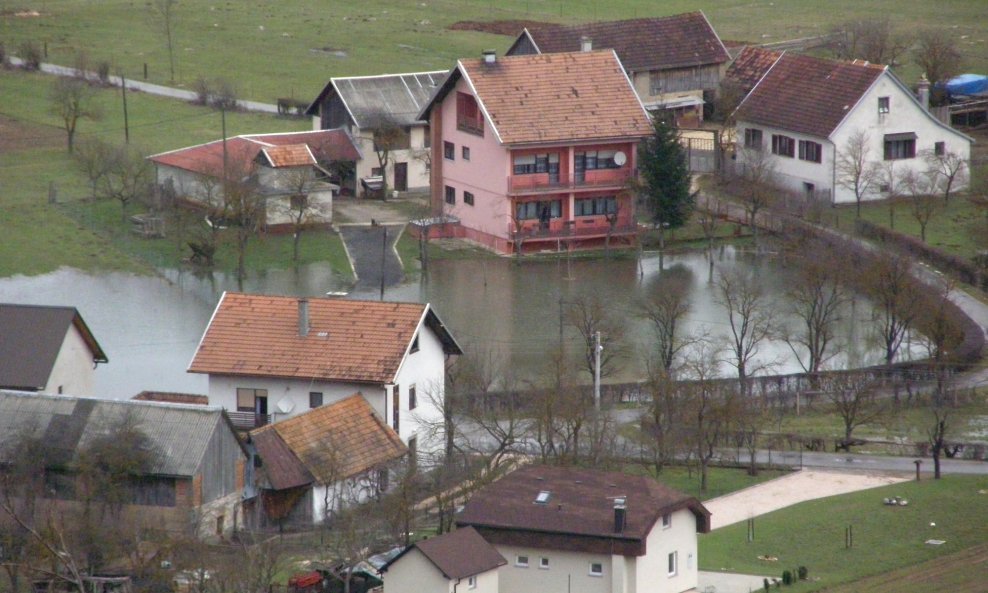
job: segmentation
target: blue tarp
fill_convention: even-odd
[[[979,74],[971,74],[970,73],[960,75],[948,81],[945,85],[947,92],[951,95],[973,95],[988,94],[988,76]]]

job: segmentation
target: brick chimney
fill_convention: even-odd
[[[580,44],[581,52],[588,52],[592,51],[592,39],[587,36],[581,36],[580,40]]]
[[[309,301],[303,298],[298,300],[298,333],[300,337],[307,337],[309,330]]]
[[[614,533],[622,533],[626,524],[626,513],[625,498],[616,498],[614,502]]]
[[[917,87],[917,98],[924,110],[929,111],[930,99],[930,83],[924,72],[919,81]]]

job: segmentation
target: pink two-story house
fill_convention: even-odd
[[[636,237],[633,194],[628,183],[636,174],[637,144],[652,132],[649,118],[613,50],[551,54],[499,57],[487,51],[482,59],[459,60],[419,117],[429,121],[432,135],[432,200],[434,212],[459,221],[456,234],[502,253],[598,247],[617,244],[634,245]]]

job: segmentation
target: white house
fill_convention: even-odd
[[[383,176],[391,190],[428,190],[430,183],[430,137],[427,122],[418,118],[419,113],[446,75],[446,71],[331,78],[305,113],[313,117],[313,129],[318,130],[339,128],[348,131],[362,156],[356,161],[357,192],[363,192],[361,181]],[[387,165],[383,168],[375,150],[374,131],[393,126],[401,134],[391,139]]]
[[[0,304],[0,388],[54,394],[70,394],[80,396],[94,396],[95,369],[98,364],[109,362],[107,357],[75,307],[39,306],[15,304]]]
[[[381,568],[384,593],[457,593],[465,591],[469,593],[499,593],[498,569],[508,563],[504,557],[471,527],[464,527],[437,537],[421,540],[411,545]]]
[[[698,586],[697,535],[710,530],[710,514],[697,499],[668,488],[647,477],[567,467],[527,466],[510,474],[474,495],[457,520],[458,527],[472,526],[508,560],[498,575],[500,593],[530,593],[573,590],[588,593],[680,593]]]
[[[859,61],[844,62],[786,53],[774,60],[765,60],[767,69],[736,110],[738,161],[742,169],[761,168],[780,186],[793,191],[825,197],[834,203],[852,203],[857,201],[850,177],[840,167],[842,155],[848,155],[859,138],[867,163],[863,199],[880,199],[892,194],[937,193],[946,180],[943,174],[930,176],[931,171],[948,160],[969,162],[972,139],[931,116],[925,104],[929,86],[921,102],[887,67]],[[953,181],[953,190],[965,188],[968,179],[966,166]],[[911,185],[906,181],[910,176],[923,182]]]
[[[257,470],[259,496],[246,506],[245,518],[253,527],[290,524],[319,524],[333,512],[364,501],[386,489],[390,465],[405,457],[408,450],[397,435],[374,411],[361,394],[357,393],[340,401],[313,409],[283,421],[250,431],[247,443]]]
[[[440,419],[447,357],[462,354],[461,348],[429,304],[290,297],[226,292],[221,298],[187,371],[209,374],[209,403],[226,408],[238,428],[253,428],[296,416],[310,409],[337,402],[359,392],[379,417],[384,420],[410,449],[430,449],[435,443],[420,441],[420,432]]]
[[[263,224],[268,228],[289,225],[300,208],[304,208],[302,221],[308,224],[329,224],[332,220],[332,199],[340,184],[348,182],[330,171],[334,163],[357,161],[359,155],[349,136],[341,130],[326,130],[317,132],[307,132],[243,135],[157,154],[147,158],[155,167],[155,181],[158,186],[169,189],[178,198],[206,208],[222,208],[223,180],[225,176],[232,181],[250,183],[265,200]]]

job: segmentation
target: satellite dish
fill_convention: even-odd
[[[626,154],[622,151],[617,151],[615,154],[613,159],[615,164],[619,166],[623,166],[627,161]]]
[[[287,398],[283,398],[276,404],[278,412],[282,414],[288,414],[293,410],[295,406],[294,402]]]

